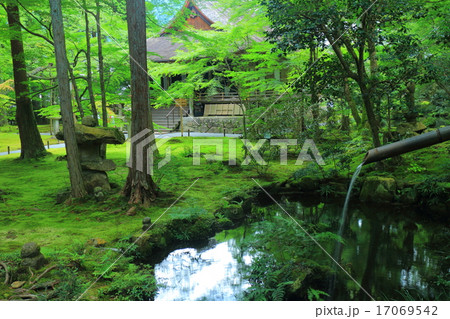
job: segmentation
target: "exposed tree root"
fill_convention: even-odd
[[[55,281],[49,281],[47,282],[34,284],[33,286],[29,288],[30,292],[32,290],[40,290],[44,289],[47,290],[51,288],[51,289],[55,289],[53,288],[60,282],[57,280],[53,280]]]
[[[28,281],[31,282],[31,280],[34,276],[34,274],[31,268],[32,267],[28,267],[28,270],[30,274],[30,277]]]
[[[30,282],[31,285],[33,285],[38,281],[45,275],[52,270],[58,267],[55,265],[48,267],[42,274],[41,274],[37,277],[36,278],[33,282]]]
[[[4,268],[5,270],[5,279],[4,284],[7,285],[9,284],[9,273],[7,265],[4,262],[0,261],[0,266]]]
[[[131,170],[128,176],[124,187],[122,191],[123,195],[129,198],[129,204],[134,205],[141,205],[145,207],[149,207],[152,202],[156,199],[157,195],[158,189],[156,185],[153,181],[150,175],[147,175],[136,171],[134,175],[132,171]],[[134,176],[134,180],[132,177]]]
[[[21,299],[22,300],[38,300],[38,296],[33,294],[23,294],[21,295],[14,295],[8,298],[8,300],[17,300],[17,298]]]

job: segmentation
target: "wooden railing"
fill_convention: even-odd
[[[240,97],[238,93],[236,92],[230,92],[226,93],[222,92],[222,93],[213,94],[203,93],[197,93],[195,99],[201,102],[209,103],[232,102],[238,102],[240,101]],[[266,92],[252,94],[246,99],[253,100],[258,98],[269,97],[273,96],[276,94],[272,91],[264,91]]]

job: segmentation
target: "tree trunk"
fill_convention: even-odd
[[[415,82],[413,81],[409,81],[406,86],[406,99],[407,111],[406,116],[405,116],[408,122],[413,122],[417,119],[417,114],[415,106]]]
[[[82,106],[78,88],[72,67],[70,67],[69,63],[67,60],[68,69],[70,76],[70,81],[71,81],[74,94],[74,98],[77,105],[78,110],[80,114],[80,117],[83,118],[84,116],[84,111]]]
[[[373,143],[374,147],[377,147],[382,146],[381,145],[379,137],[379,125],[374,112],[373,104],[371,94],[370,96],[369,91],[365,86],[362,80],[357,82],[360,88],[365,109],[370,128],[371,130]]]
[[[38,130],[34,114],[31,100],[28,95],[29,91],[24,50],[20,25],[19,7],[15,4],[11,4],[5,7],[7,14],[10,34],[11,52],[13,67],[16,107],[16,119],[18,126],[21,145],[21,159],[38,158],[46,155],[45,148]]]
[[[311,68],[309,71],[310,75],[310,81],[311,105],[311,109],[313,120],[314,135],[315,139],[318,139],[320,134],[319,121],[319,116],[320,112],[319,105],[319,99],[316,86],[315,73],[315,68]],[[310,65],[312,65],[317,61],[316,49],[314,45],[310,45]]]
[[[89,22],[88,13],[86,12],[84,13],[85,17],[85,29],[86,43],[87,77],[87,83],[92,113],[92,115],[95,121],[97,127],[99,125],[98,120],[98,116],[96,107],[95,102],[95,98],[93,90],[92,72],[91,55],[91,50],[89,26]],[[86,0],[84,0],[84,5],[86,8]]]
[[[361,118],[359,114],[357,109],[356,104],[351,94],[350,88],[348,83],[348,79],[346,78],[344,78],[344,96],[347,103],[350,108],[352,115],[355,121],[358,126],[361,124]]]
[[[127,0],[127,18],[130,60],[131,80],[131,100],[132,108],[130,137],[134,137],[146,129],[150,129],[150,133],[153,133],[153,125],[151,121],[149,124],[149,91],[147,69],[146,30],[145,5],[145,0]],[[129,204],[142,204],[147,207],[151,201],[155,200],[157,193],[157,187],[147,169],[149,163],[147,149],[141,150],[144,154],[137,154],[136,147],[137,141],[134,141],[131,146],[130,166],[128,176],[122,193],[129,198]],[[138,163],[143,169],[143,171],[137,170],[137,155],[142,159],[142,163]],[[146,146],[150,146],[151,140]]]
[[[97,28],[98,53],[99,65],[99,69],[100,87],[101,93],[102,115],[102,123],[103,127],[108,127],[107,120],[106,97],[104,78],[104,67],[102,47],[102,37],[100,21],[100,7],[99,0],[96,0],[96,14],[95,16]]]
[[[66,52],[64,29],[61,8],[61,0],[49,0],[50,4],[55,51],[58,85],[62,118],[67,159],[71,185],[71,191],[72,197],[78,198],[86,195],[86,191],[84,185],[81,170],[80,160],[78,148],[76,140],[73,113],[71,103],[68,72],[68,62]]]

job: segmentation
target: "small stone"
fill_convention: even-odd
[[[36,243],[32,242],[24,244],[21,250],[21,257],[24,258],[28,258],[38,256],[40,253],[40,248]]]
[[[82,118],[82,125],[88,126],[90,127],[94,127],[96,126],[96,122],[94,118],[91,116],[86,116]]]
[[[102,188],[97,186],[98,187],[95,187],[93,191],[94,191],[94,195],[96,193],[102,192],[104,190]]]
[[[88,244],[93,246],[96,247],[102,247],[106,245],[107,241],[103,239],[99,238],[93,238],[88,241]]]
[[[10,232],[9,230],[6,236],[7,239],[15,239],[17,236],[15,231],[11,230]]]
[[[12,283],[11,286],[12,289],[17,289],[22,287],[26,282],[27,281],[16,281]]]
[[[23,258],[21,264],[24,267],[30,267],[37,270],[39,269],[46,264],[47,264],[47,261],[41,252],[39,255],[34,257]]]
[[[151,218],[149,217],[145,217],[142,222],[143,226],[142,225],[142,230],[145,231],[150,227],[152,223],[151,222]]]
[[[127,211],[126,215],[131,216],[132,216],[136,215],[136,207],[134,206],[132,207]]]

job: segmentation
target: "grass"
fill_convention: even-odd
[[[208,163],[203,158],[199,166],[192,166],[193,157],[185,157],[192,153],[192,146],[195,138],[188,137],[180,139],[171,139],[161,149],[161,155],[169,146],[171,150],[171,161],[154,175],[163,193],[148,209],[139,208],[135,216],[126,216],[129,206],[125,199],[118,194],[125,181],[128,171],[126,166],[125,145],[108,146],[107,157],[115,161],[117,169],[109,174],[110,182],[119,185],[105,202],[99,203],[93,199],[68,205],[56,203],[56,195],[70,186],[66,161],[56,161],[56,157],[65,154],[65,149],[50,149],[51,155],[40,160],[28,161],[17,161],[17,153],[0,157],[0,189],[6,193],[0,201],[0,252],[8,252],[19,249],[26,242],[34,241],[41,245],[43,253],[61,250],[70,246],[74,241],[85,242],[92,238],[101,238],[110,243],[124,237],[140,234],[142,218],[148,216],[155,220],[197,179],[195,185],[176,203],[175,207],[197,207],[205,209],[212,213],[227,201],[235,193],[248,190],[256,186],[251,178],[260,178],[254,168],[246,167],[241,171],[236,171],[218,162]],[[291,166],[280,166],[275,163],[268,168],[272,177],[269,181],[286,179],[297,167]],[[201,146],[201,153],[215,153],[215,146]],[[161,221],[170,218],[172,209],[161,217]],[[228,150],[228,138],[223,138],[224,150]],[[238,157],[242,158],[242,148],[238,141]]]
[[[70,205],[56,204],[56,195],[70,187],[66,161],[56,161],[56,157],[66,154],[64,149],[50,149],[50,155],[40,160],[28,161],[17,161],[18,154],[0,156],[0,253],[18,250],[26,242],[34,241],[41,245],[43,252],[60,250],[70,246],[74,241],[85,242],[92,238],[102,238],[109,242],[140,233],[142,218],[147,216],[155,220],[189,187],[198,179],[194,186],[174,205],[177,209],[185,207],[194,207],[206,209],[210,214],[222,206],[236,194],[247,191],[256,186],[252,178],[264,184],[285,180],[300,167],[293,165],[295,158],[289,159],[289,165],[281,166],[276,162],[271,163],[265,176],[259,175],[254,166],[244,166],[241,170],[216,162],[207,162],[203,157],[199,166],[193,166],[193,144],[198,142],[198,137],[170,138],[160,149],[160,154],[164,155],[168,148],[172,149],[170,162],[155,173],[154,178],[163,192],[148,209],[139,208],[135,216],[126,216],[129,205],[119,192],[125,181],[127,174],[125,145],[109,145],[107,156],[117,164],[117,170],[108,173],[110,181],[118,186],[106,200],[100,203],[92,199]],[[423,150],[412,152],[403,156],[404,164],[391,167],[391,171],[387,173],[410,182],[422,181],[429,174],[436,176],[448,172],[449,161],[448,156],[450,149],[448,143],[442,143]],[[209,138],[211,142],[218,140],[223,142],[224,160],[228,159],[229,138]],[[200,153],[215,154],[215,146],[201,146]],[[364,155],[360,154],[352,159],[350,172],[358,165]],[[242,161],[244,156],[240,139],[237,144],[237,158]],[[15,133],[0,133],[2,144]],[[364,168],[367,174],[381,174],[373,168]],[[170,218],[172,209],[161,217],[161,221]],[[334,167],[327,158],[325,169]],[[412,173],[411,169],[421,171]]]
[[[18,150],[21,148],[20,139],[17,126],[6,126],[0,128],[0,153],[8,151],[8,145],[11,151]],[[62,143],[62,142],[57,140],[54,136],[48,135],[41,135],[44,145],[47,146],[47,142],[52,145]],[[50,132],[50,125],[38,125],[38,130],[39,128],[40,133],[46,133]]]
[[[205,210],[210,214],[223,206],[236,195],[256,187],[253,178],[263,185],[284,181],[301,167],[294,165],[297,156],[292,156],[285,167],[275,161],[271,162],[267,171],[263,176],[255,166],[230,167],[221,162],[209,162],[202,156],[201,165],[193,165],[193,145],[199,142],[200,138],[186,137],[170,139],[159,148],[161,157],[168,153],[170,147],[171,161],[155,172],[154,178],[162,192],[150,208],[138,208],[135,216],[125,215],[130,206],[119,193],[128,173],[125,145],[108,145],[107,157],[117,163],[117,170],[108,173],[110,182],[117,185],[103,203],[92,198],[67,204],[56,204],[56,195],[69,189],[70,184],[66,161],[56,161],[57,157],[65,154],[65,148],[49,150],[50,154],[39,160],[17,160],[18,154],[0,156],[0,259],[11,260],[12,253],[17,257],[23,243],[34,241],[39,244],[44,255],[57,263],[64,259],[82,259],[86,270],[78,272],[78,276],[86,283],[93,280],[93,276],[116,258],[111,251],[86,248],[89,240],[96,237],[107,241],[107,247],[115,247],[118,240],[141,234],[142,219],[147,216],[154,220],[164,221],[188,211]],[[437,176],[448,173],[450,144],[444,143],[404,155],[401,165],[390,165],[388,171],[377,171],[373,165],[363,168],[363,174],[388,174],[411,182],[424,180],[428,175]],[[339,172],[341,176],[348,176],[363,159],[367,144],[357,147],[345,146],[342,152],[333,151],[335,155],[347,153],[351,156],[350,169]],[[98,289],[109,286],[110,281],[99,281],[83,299],[98,299]],[[207,142],[223,142],[223,160],[228,161],[229,138],[208,138]],[[15,132],[0,133],[0,143],[19,141]],[[199,151],[204,154],[216,154],[214,145],[203,145]],[[326,166],[322,168],[323,172],[336,167],[330,157],[325,157]],[[237,140],[237,159],[243,161],[242,143]],[[0,298],[7,299],[12,292],[5,287],[0,289]],[[322,154],[334,145],[330,144],[317,145]],[[196,183],[180,199],[179,196],[198,179]],[[88,252],[73,254],[80,249]],[[216,238],[224,241],[223,234]],[[174,206],[167,209],[178,199]]]

